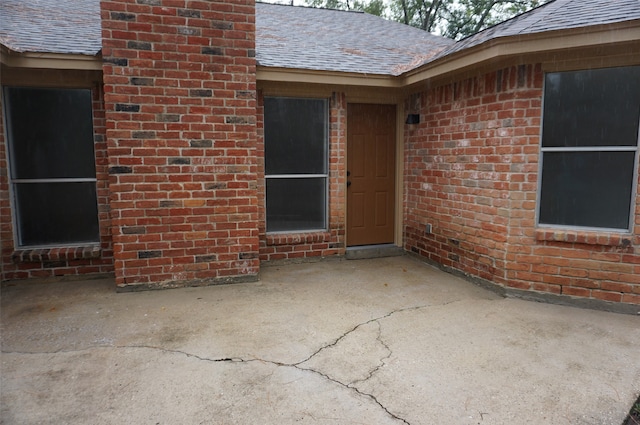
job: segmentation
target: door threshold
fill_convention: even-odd
[[[394,244],[380,244],[378,245],[371,245],[347,247],[345,255],[345,258],[349,260],[363,259],[378,258],[400,256],[404,254],[404,252],[402,248]]]

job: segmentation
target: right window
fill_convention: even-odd
[[[545,75],[543,116],[541,146],[541,177],[538,204],[538,224],[545,226],[576,227],[623,231],[630,231],[637,163],[640,113],[640,66],[551,73]]]

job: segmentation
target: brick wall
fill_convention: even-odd
[[[339,255],[343,255],[345,251],[346,199],[346,118],[347,108],[345,93],[333,93],[329,106],[329,223],[327,232],[292,233],[288,234],[266,234],[266,227],[264,161],[264,109],[262,92],[258,97],[257,123],[258,133],[258,180],[260,250],[260,260],[265,261],[302,261]]]
[[[541,65],[522,65],[497,70],[475,77],[437,86],[408,98],[406,107],[421,112],[421,125],[406,126],[404,232],[406,249],[441,265],[497,284],[516,289],[634,304],[640,304],[640,195],[635,201],[635,235],[629,236],[599,232],[556,231],[536,229],[535,218],[537,191],[543,76]],[[432,224],[432,233],[426,233],[426,224]]]
[[[255,279],[258,272],[258,212],[256,192],[255,5],[253,0],[218,1],[151,0],[103,0],[102,5],[104,75],[111,200],[116,276],[118,286],[170,286]]]
[[[96,160],[97,193],[100,235],[100,247],[76,246],[55,247],[39,249],[21,249],[15,246],[10,198],[4,125],[4,117],[0,104],[0,166],[0,247],[1,253],[0,280],[35,278],[76,275],[113,273],[113,254],[110,231],[109,200],[107,181],[107,159],[105,135],[104,102],[101,85],[97,84],[92,89],[93,126],[94,130],[94,148]],[[54,83],[48,86],[55,87]]]

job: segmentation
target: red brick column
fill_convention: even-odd
[[[104,76],[112,219],[116,280],[118,287],[168,287],[255,279],[259,270],[256,182],[256,131],[255,4],[253,0],[220,1],[150,0],[102,0]]]

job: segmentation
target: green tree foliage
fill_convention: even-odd
[[[307,6],[362,11],[375,15],[389,18],[430,32],[434,32],[455,39],[459,39],[476,33],[484,29],[545,3],[550,0],[386,0],[305,0]]]
[[[419,0],[392,0],[390,6],[392,19],[430,32],[436,31],[449,14],[449,9],[453,6],[454,0],[435,0],[431,1]]]
[[[385,17],[386,7],[387,7],[384,0],[307,0],[305,3],[309,6],[333,9],[361,11],[374,15]]]
[[[443,35],[456,39],[462,38],[476,33],[484,29],[536,7],[544,3],[549,0],[522,0],[518,1],[498,0],[459,0],[456,5],[448,9],[444,27]]]

